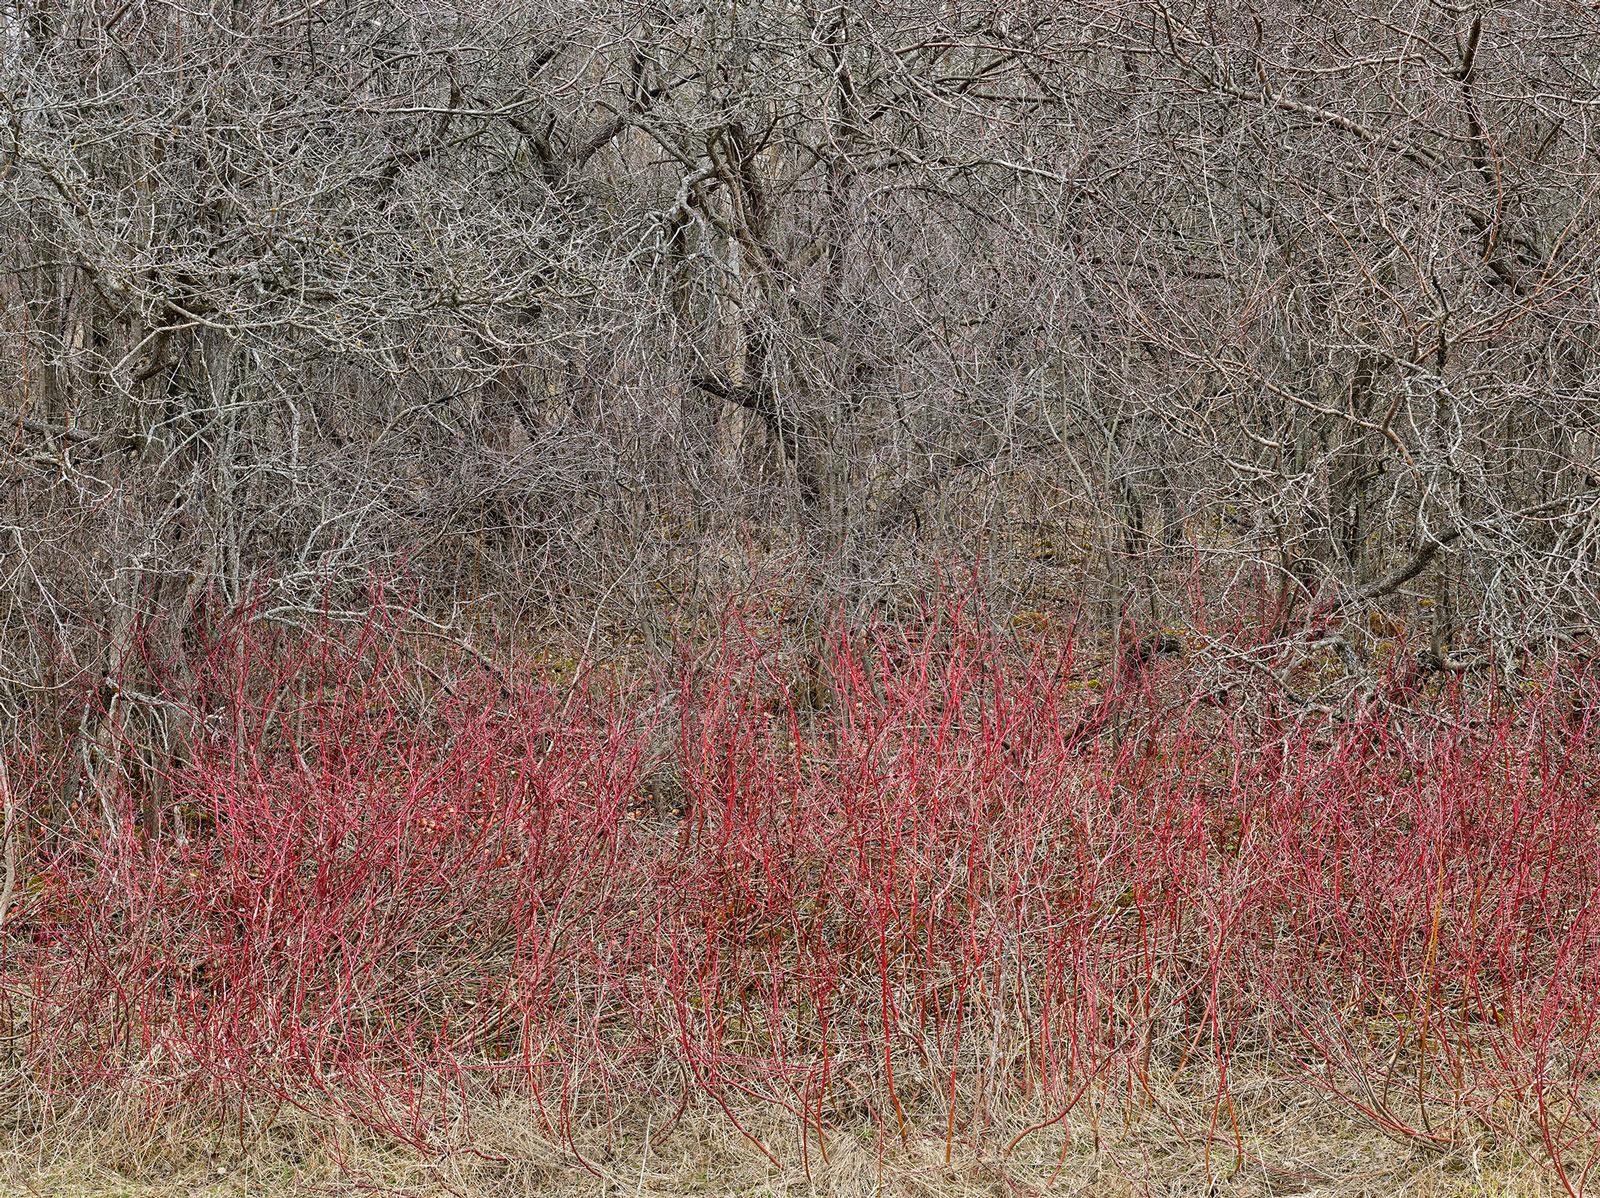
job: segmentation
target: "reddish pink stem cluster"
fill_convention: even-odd
[[[1268,705],[1218,706],[1182,661],[1095,674],[1070,642],[1030,651],[991,631],[970,604],[951,598],[908,627],[841,630],[828,643],[825,695],[796,702],[793,665],[767,636],[732,618],[710,663],[684,669],[672,702],[456,670],[448,686],[418,685],[422,652],[386,622],[293,636],[241,621],[215,638],[197,674],[162,698],[193,716],[152,825],[146,774],[106,770],[119,825],[110,834],[98,809],[62,810],[68,775],[46,727],[11,768],[26,828],[19,891],[4,939],[5,1017],[24,1067],[52,1095],[115,1082],[189,1098],[332,1103],[395,1134],[430,1143],[452,1098],[482,1089],[519,1091],[576,1152],[573,1128],[633,1102],[708,1103],[769,1153],[745,1116],[763,1105],[789,1112],[809,1153],[856,1112],[889,1138],[935,1136],[949,1148],[994,1138],[994,1111],[1042,1111],[1034,1127],[996,1141],[1003,1152],[1060,1124],[1086,1094],[1154,1106],[1189,1085],[1209,1096],[1211,1139],[1238,1144],[1234,1078],[1262,1073],[1337,1096],[1392,1133],[1443,1143],[1481,1127],[1508,1133],[1528,1111],[1563,1182],[1576,1193],[1596,1156],[1596,1015],[1600,1010],[1600,794],[1591,679],[1554,675],[1514,703],[1447,692],[1408,713],[1307,719]],[[646,763],[671,738],[682,809],[663,814],[640,798]]]

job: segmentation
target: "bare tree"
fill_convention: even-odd
[[[132,630],[152,623],[162,658],[182,664],[193,621],[267,578],[280,614],[403,564],[426,583],[429,611],[454,636],[490,606],[507,620],[567,622],[580,637],[652,634],[670,603],[716,591],[767,556],[819,595],[871,595],[915,582],[925,563],[981,552],[998,586],[1065,589],[1147,622],[1168,619],[1193,556],[1219,598],[1269,588],[1285,638],[1381,608],[1428,614],[1434,665],[1460,667],[1466,642],[1505,662],[1594,633],[1597,487],[1596,13],[1582,6],[1059,4],[873,6],[761,0],[729,7],[668,0],[641,8],[528,0],[378,0],[91,4],[84,0],[5,0],[0,164],[8,402],[3,670],[7,711],[83,672],[137,689]],[[172,715],[131,698],[99,707],[165,736]],[[84,734],[85,778],[126,763],[94,759],[95,729]],[[1024,524],[1053,546],[1027,559]],[[1358,671],[1369,648],[1343,633]]]

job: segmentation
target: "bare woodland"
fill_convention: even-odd
[[[4,0],[0,128],[0,313],[6,414],[0,511],[0,704],[11,718],[73,671],[126,676],[129,630],[154,617],[171,653],[204,607],[267,588],[270,613],[359,600],[368,578],[400,570],[418,581],[441,634],[466,638],[482,615],[585,635],[657,636],[667,612],[771,572],[807,596],[867,605],[923,584],[934,564],[971,561],[1013,598],[1055,588],[1106,616],[1170,622],[1198,577],[1211,595],[1266,588],[1285,638],[1320,633],[1330,612],[1426,611],[1437,668],[1586,648],[1594,630],[1600,517],[1600,9],[1576,3],[1183,2],[683,0]]]

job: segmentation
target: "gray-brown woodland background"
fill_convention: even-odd
[[[1334,612],[1401,610],[1427,622],[1437,668],[1585,647],[1595,624],[1600,497],[1600,8],[1576,3],[935,2],[818,4],[795,0],[5,0],[0,6],[0,386],[0,707],[13,716],[74,669],[125,675],[130,631],[155,614],[172,655],[204,604],[240,600],[264,584],[269,614],[358,602],[373,575],[414,578],[441,635],[468,640],[486,618],[576,640],[661,642],[675,612],[773,577],[804,601],[869,607],[925,587],[936,564],[970,563],[1013,604],[1084,603],[1092,615],[1172,621],[1197,585],[1211,598],[1266,591],[1289,638]]]

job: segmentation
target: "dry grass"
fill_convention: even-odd
[[[0,1154],[0,1194],[100,1198],[232,1198],[245,1195],[370,1194],[480,1198],[551,1195],[631,1196],[645,1198],[692,1195],[895,1195],[907,1198],[1038,1194],[1214,1196],[1323,1195],[1411,1195],[1458,1198],[1561,1193],[1531,1138],[1524,1147],[1487,1137],[1442,1151],[1388,1138],[1347,1109],[1264,1079],[1234,1087],[1243,1155],[1237,1157],[1231,1126],[1205,1149],[1211,1103],[1205,1096],[1169,1094],[1134,1107],[1110,1095],[1004,1153],[1015,1133],[1039,1120],[1039,1111],[991,1117],[978,1134],[958,1139],[946,1164],[944,1120],[910,1113],[907,1139],[881,1141],[872,1125],[829,1126],[825,1158],[813,1137],[802,1149],[795,1125],[747,1110],[740,1121],[764,1142],[777,1164],[739,1136],[719,1114],[692,1111],[668,1128],[673,1111],[636,1109],[588,1132],[575,1153],[548,1136],[531,1103],[477,1104],[467,1133],[444,1152],[422,1153],[347,1122],[303,1112],[203,1123],[184,1113],[83,1105],[42,1132],[14,1134]]]

